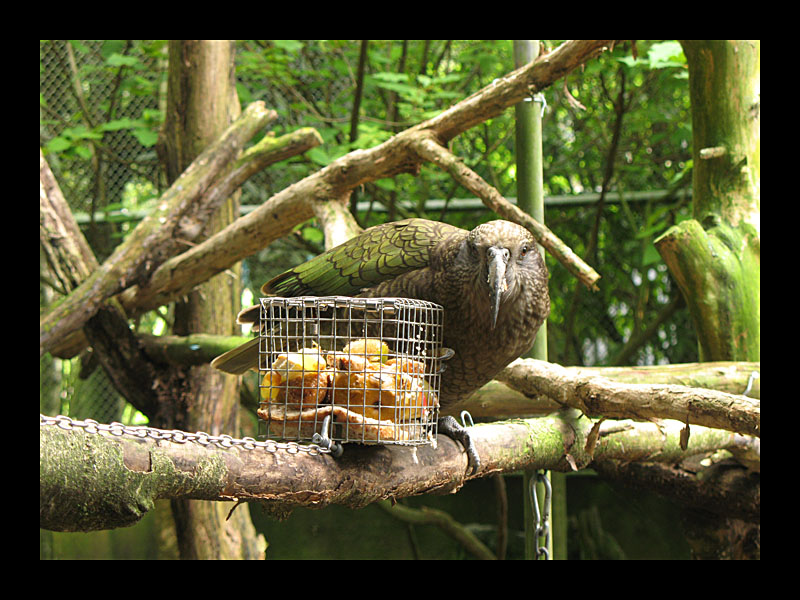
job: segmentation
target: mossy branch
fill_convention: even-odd
[[[143,516],[158,498],[183,498],[219,501],[262,501],[283,508],[302,506],[318,508],[334,503],[359,508],[381,499],[396,498],[433,492],[442,493],[457,491],[467,478],[467,458],[460,444],[440,435],[437,447],[369,446],[349,444],[341,458],[282,450],[248,449],[239,445],[226,448],[211,444],[159,440],[149,437],[88,432],[84,429],[42,424],[40,428],[40,527],[64,531],[82,531],[131,525]],[[527,469],[569,470],[588,466],[594,458],[675,462],[689,456],[722,448],[738,448],[747,441],[729,432],[694,426],[686,449],[681,448],[682,423],[606,423],[598,430],[590,419],[556,416],[479,425],[470,430],[482,460],[478,477]]]

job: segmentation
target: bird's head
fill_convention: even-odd
[[[479,225],[468,234],[467,247],[472,259],[479,263],[479,285],[488,292],[491,314],[491,323],[494,330],[503,305],[513,302],[530,286],[542,286],[546,294],[547,278],[547,271],[533,236],[527,229],[509,221],[498,220]]]

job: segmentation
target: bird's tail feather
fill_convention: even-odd
[[[257,368],[259,356],[259,338],[257,337],[242,345],[227,352],[217,357],[211,362],[211,366],[217,369],[228,373],[240,375],[251,369]]]

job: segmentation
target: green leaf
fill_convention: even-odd
[[[71,142],[63,137],[58,136],[51,139],[46,145],[49,152],[58,153],[63,151],[71,147]]]
[[[115,53],[114,53],[109,56],[107,60],[107,64],[111,66],[126,66],[133,67],[139,65],[139,61],[138,58],[131,56],[125,56]]]
[[[90,49],[86,45],[81,42],[77,40],[69,40],[70,45],[77,51],[83,54],[87,54],[90,53]]]
[[[297,52],[303,48],[303,43],[297,40],[272,40],[272,42],[276,47],[281,49],[287,52]]]
[[[90,160],[92,156],[92,152],[86,145],[81,145],[74,148],[75,153],[80,157],[86,160]]]
[[[322,232],[318,229],[314,227],[305,227],[301,230],[302,236],[306,241],[317,244],[320,244],[324,242],[324,236]]]
[[[133,129],[132,133],[137,139],[139,143],[148,148],[153,146],[157,143],[158,139],[158,134],[150,129],[144,128]]]
[[[661,256],[660,255],[652,243],[645,246],[644,253],[642,259],[642,266],[644,267],[649,266],[654,264],[658,264],[662,262]]]
[[[306,154],[310,160],[317,164],[321,166],[326,166],[333,160],[324,149],[318,146],[309,150]]]
[[[61,135],[68,138],[77,139],[102,139],[103,134],[98,131],[90,130],[82,125],[70,128],[66,128],[62,131]]]
[[[125,129],[130,129],[137,126],[141,125],[141,123],[130,119],[125,118],[110,121],[101,125],[100,128],[103,131],[113,131]]]

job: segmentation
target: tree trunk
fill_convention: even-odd
[[[228,41],[179,40],[170,42],[169,88],[164,144],[168,177],[171,182],[240,114],[240,108],[234,85],[234,44]],[[181,558],[256,558],[264,540],[259,541],[246,506],[226,520],[228,508],[223,504],[178,499],[171,502]],[[187,375],[187,385],[183,391],[185,401],[176,403],[176,410],[181,411],[174,420],[188,430],[200,430],[215,434],[238,431],[238,381],[204,365],[190,368]],[[235,334],[235,323],[240,301],[239,268],[235,267],[233,274],[223,273],[198,286],[185,301],[176,305],[175,333],[185,335],[196,332],[230,335]],[[207,224],[198,241],[202,241],[234,220],[238,214],[238,193],[223,204]]]
[[[655,243],[687,301],[697,334],[701,361],[760,360],[760,40],[683,40],[682,45],[688,61],[693,133],[693,218],[669,229]],[[757,525],[743,526],[737,519],[708,518],[706,509],[686,513],[686,520],[693,525],[687,534],[696,557],[760,557],[759,543],[760,533]],[[757,489],[758,479],[747,484],[752,489]],[[732,546],[745,550],[730,552]],[[704,479],[710,478],[707,471],[702,473]]]
[[[682,41],[688,61],[693,131],[693,218],[671,228],[656,241],[656,245],[687,301],[699,341],[700,361],[760,361],[760,43],[756,41]]]

